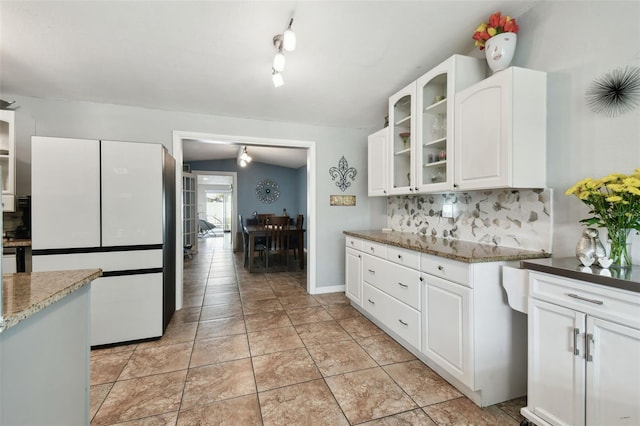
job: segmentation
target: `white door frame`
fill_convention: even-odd
[[[213,175],[232,176],[232,214],[231,245],[232,249],[235,248],[235,237],[237,230],[237,187],[237,172],[220,171],[198,170],[192,170],[191,173],[196,175]],[[196,187],[199,185],[197,183]]]
[[[183,140],[206,140],[235,145],[252,145],[275,146],[307,149],[307,218],[305,218],[307,233],[307,293],[316,294],[316,260],[315,256],[316,238],[316,181],[315,177],[316,159],[316,141],[280,139],[225,135],[184,131],[173,131],[173,153],[176,163],[176,200],[181,200],[182,183],[183,149]],[[183,262],[182,207],[181,202],[176,204],[176,255],[176,309],[181,309],[183,302]]]

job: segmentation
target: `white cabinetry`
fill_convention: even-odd
[[[2,172],[2,201],[3,211],[11,212],[15,211],[15,112],[7,110],[0,110],[0,168]]]
[[[472,190],[507,187],[524,188],[541,188],[546,186],[546,73],[515,67],[510,67],[456,94],[455,99],[455,181],[458,190]]]
[[[479,59],[457,55],[453,55],[414,82],[389,98],[389,104],[389,185],[388,190],[390,194],[409,194],[423,192],[433,192],[453,189],[453,159],[454,121],[454,105],[453,101],[455,93],[483,79],[485,75],[485,62]],[[406,144],[403,139],[409,140]]]
[[[640,294],[601,286],[567,278],[541,273],[530,272],[529,325],[529,363],[528,406],[521,411],[527,418],[540,425],[635,425],[640,423]]]
[[[388,178],[388,128],[384,128],[373,134],[368,137],[368,196],[388,196]]]
[[[362,247],[362,241],[348,236],[346,240],[345,263],[345,288],[346,296],[354,303],[361,305],[362,299],[362,252],[360,251]]]
[[[422,313],[424,325],[422,344],[422,352],[431,367],[453,383],[457,388],[480,406],[485,406],[524,395],[526,391],[526,317],[510,308],[506,302],[501,283],[501,269],[504,264],[499,262],[477,263],[465,263],[422,253],[422,276],[425,283],[424,298]]]

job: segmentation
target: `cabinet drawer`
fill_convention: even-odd
[[[418,270],[410,269],[373,256],[365,254],[363,257],[363,281],[375,287],[420,311],[420,274]]]
[[[420,253],[415,251],[400,248],[392,246],[387,246],[387,251],[386,258],[390,261],[411,268],[418,270],[420,267]]]
[[[640,328],[640,294],[567,278],[558,277],[542,273],[530,272],[530,297],[570,308],[597,317],[610,320],[634,328]]]
[[[368,284],[364,282],[363,291],[363,306],[365,310],[415,348],[420,350],[420,313],[407,305],[397,300]]]
[[[362,247],[363,241],[359,239],[353,237],[347,236],[346,239],[346,247],[349,247],[358,250],[362,251]]]
[[[469,277],[469,271],[470,265],[465,263],[423,253],[421,270],[424,272],[440,278],[459,283],[468,287],[472,287]]]
[[[364,240],[363,243],[363,252],[376,256],[383,258],[386,258],[386,249],[387,249],[386,245],[373,242]]]

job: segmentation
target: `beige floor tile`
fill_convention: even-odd
[[[497,425],[512,426],[516,426],[520,423],[514,419],[496,406],[492,406],[482,409],[465,397],[460,398],[425,407],[423,409],[429,417],[439,425],[452,425],[471,424],[479,426],[492,426]]]
[[[221,401],[187,410],[180,411],[177,422],[177,426],[209,425],[214,426],[258,426],[262,425],[260,409],[258,401],[257,394],[249,395]]]
[[[337,304],[335,305],[327,305],[325,308],[330,315],[336,320],[339,320],[347,318],[360,317],[361,315],[356,309],[348,305]]]
[[[264,426],[279,425],[327,425],[336,426],[349,424],[323,380],[312,381],[258,393]]]
[[[338,293],[329,293],[316,295],[312,296],[321,304],[324,305],[345,304],[349,304],[351,300],[349,300],[342,291]]]
[[[201,313],[200,321],[242,316],[243,315],[242,304],[240,303],[234,303],[232,304],[204,306],[203,307]]]
[[[252,356],[260,355],[303,347],[304,345],[294,327],[283,327],[281,328],[270,329],[248,333],[249,343]]]
[[[251,300],[244,302],[243,300],[243,310],[245,315],[263,312],[268,312],[284,310],[278,299],[263,299],[261,300]]]
[[[190,342],[142,349],[138,348],[131,357],[120,376],[121,379],[127,379],[146,376],[154,374],[165,373],[186,369],[188,366],[193,344]]]
[[[181,409],[186,410],[223,400],[255,393],[256,389],[251,361],[249,358],[189,369],[183,395]]]
[[[352,424],[364,422],[410,410],[417,408],[416,404],[409,397],[380,367],[358,371],[341,375],[329,377],[325,379],[328,385],[346,416]]]
[[[208,285],[205,293],[205,297],[217,294],[238,293],[238,286],[235,284],[226,284],[228,285],[209,286]]]
[[[252,362],[258,391],[263,391],[285,386],[321,378],[319,371],[306,349],[302,348],[253,357]]]
[[[230,293],[214,293],[205,295],[203,302],[203,306],[217,305],[236,304],[240,303],[240,294],[237,292]]]
[[[107,353],[103,355],[97,355],[91,356],[90,365],[90,381],[92,385],[115,382],[121,374],[127,363],[131,357],[134,351],[130,350],[125,352]]]
[[[378,364],[383,365],[407,361],[415,359],[415,356],[405,349],[386,334],[377,334],[358,341],[360,345]]]
[[[191,342],[194,340],[198,324],[197,322],[188,322],[190,323],[174,324],[170,324],[165,331],[164,335],[160,339],[138,344],[137,349],[155,347],[164,346],[178,343]]]
[[[413,410],[390,416],[361,424],[364,426],[396,426],[409,425],[432,426],[437,426],[425,413],[422,409],[417,409]]]
[[[92,424],[97,426],[117,423],[137,419],[178,410],[185,382],[187,370],[149,376],[130,380],[123,380],[116,382],[94,418]]]
[[[196,340],[204,339],[208,338],[225,336],[229,335],[242,334],[246,332],[245,323],[243,317],[234,317],[232,318],[228,318],[216,320],[204,321],[199,322],[196,336]]]
[[[174,426],[177,420],[178,412],[174,410],[174,412],[151,416],[140,419],[119,423],[113,426]]]
[[[233,360],[237,359],[246,358],[250,356],[247,338],[245,334],[239,334],[237,335],[227,336],[208,339],[197,340],[194,344],[189,366],[190,368]]]
[[[375,367],[377,366],[374,360],[353,340],[339,341],[341,342],[330,343],[308,347],[309,352],[324,377]]]
[[[285,296],[279,296],[278,299],[284,308],[287,310],[295,309],[304,307],[317,306],[321,306],[314,297],[305,293],[305,294]]]
[[[343,340],[350,340],[351,338],[347,332],[334,320],[310,324],[303,324],[295,327],[306,347]]]
[[[252,291],[241,292],[241,298],[244,303],[272,299],[276,299],[275,293],[269,288],[268,290]]]
[[[136,348],[138,344],[134,343],[135,344],[121,345],[106,348],[92,349],[90,352],[91,357],[121,352],[132,352]]]
[[[527,399],[525,395],[524,397],[518,398],[512,400],[497,404],[497,406],[519,422],[525,419],[520,413],[520,409],[527,405]]]
[[[201,311],[199,307],[193,307],[191,308],[183,308],[174,312],[170,324],[176,324],[194,322],[198,322],[200,315],[200,311]]]
[[[322,306],[314,306],[310,307],[291,309],[287,309],[287,313],[293,324],[297,325],[327,321],[334,320]]]
[[[104,384],[94,385],[90,386],[90,405],[89,420],[91,421],[98,410],[106,398],[114,383],[106,383]]]
[[[202,306],[202,304],[204,296],[200,295],[201,296],[192,296],[184,297],[183,300],[183,308],[194,307],[198,307]]]
[[[375,335],[384,333],[381,329],[376,326],[373,322],[362,316],[358,317],[349,318],[338,320],[340,324],[354,339],[358,340]]]
[[[274,311],[270,312],[265,312],[245,315],[245,324],[248,332],[257,331],[267,329],[290,326],[293,325],[285,311]]]
[[[458,398],[463,395],[432,370],[419,360],[393,364],[382,367],[398,384],[418,405],[422,407]]]

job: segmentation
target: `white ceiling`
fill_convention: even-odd
[[[13,1],[1,0],[0,5],[0,95],[4,100],[9,94],[137,106],[158,109],[327,126],[372,129],[383,127],[388,97],[454,53],[469,53],[473,48],[472,34],[477,25],[498,9],[516,18],[542,0],[519,1],[430,1],[186,1]],[[274,49],[271,38],[285,29],[291,16],[295,18],[293,26],[298,40],[296,51],[286,54],[285,85],[274,89],[270,75]]]

